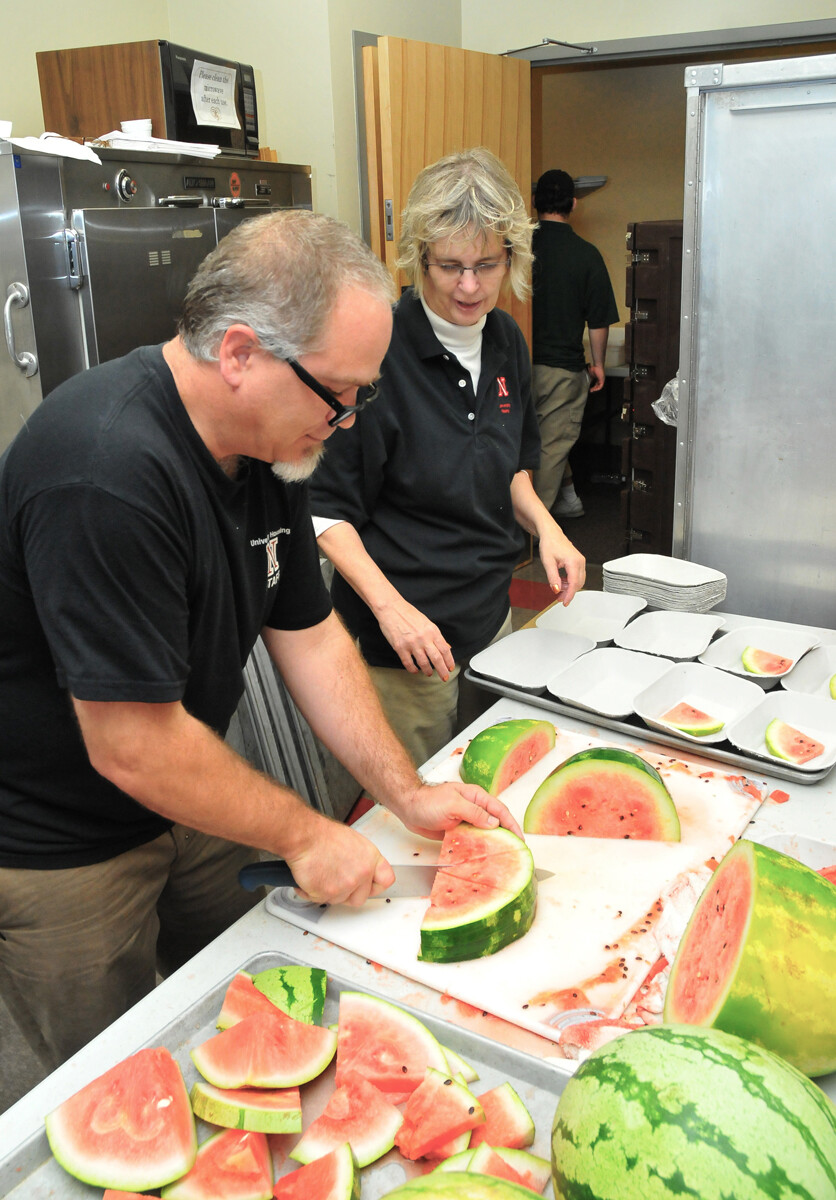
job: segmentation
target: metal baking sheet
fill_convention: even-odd
[[[469,1086],[477,1096],[507,1079],[523,1100],[536,1125],[536,1140],[530,1151],[549,1159],[552,1118],[560,1095],[575,1064],[554,1065],[404,1005],[397,1005],[421,1020],[442,1043],[458,1053],[479,1072],[479,1079]],[[102,1189],[84,1184],[66,1173],[51,1155],[45,1132],[41,1131],[17,1148],[10,1157],[0,1160],[0,1197],[21,1200],[101,1200]],[[199,1077],[188,1053],[217,1032],[215,1024],[231,974],[144,1045],[167,1047],[180,1065],[188,1090]],[[409,1163],[395,1150],[361,1171],[361,1200],[378,1200],[408,1178],[425,1173],[426,1166]],[[318,1116],[333,1088],[334,1064],[321,1077],[301,1087],[304,1129]],[[323,1025],[336,1022],[341,991],[368,991],[329,973]],[[273,952],[266,952],[246,961],[238,969],[252,973],[301,961]],[[302,1135],[273,1135],[274,1162],[283,1156]],[[199,1143],[217,1128],[197,1120]],[[288,1159],[276,1171],[277,1178],[301,1165]]]
[[[696,745],[692,740],[650,729],[636,716],[620,720],[594,714],[595,725],[607,728],[659,744],[675,747],[690,754],[697,753],[701,756],[746,769],[760,776],[767,769],[769,775],[803,785],[811,785],[824,779],[833,767],[814,773],[781,766],[776,760],[770,760],[767,768],[764,759],[721,748],[717,743]],[[478,675],[467,668],[464,676],[484,689],[515,700],[574,718],[586,724],[591,720],[590,711],[566,704],[543,695],[504,685]]]

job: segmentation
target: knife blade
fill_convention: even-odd
[[[429,897],[438,868],[437,864],[391,864],[395,874],[395,881],[379,898]],[[275,887],[293,887],[297,886],[289,867],[284,860],[265,860],[248,864],[241,868],[238,875],[239,884],[246,889],[252,891],[262,886]],[[535,875],[539,882],[554,876],[554,872],[536,867]]]

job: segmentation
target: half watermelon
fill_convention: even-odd
[[[497,795],[510,785],[554,747],[556,738],[555,726],[550,722],[534,719],[509,719],[492,725],[478,733],[471,741],[464,752],[460,766],[460,776],[464,782],[480,785],[493,795]]]
[[[329,1029],[296,1021],[274,1008],[272,1012],[259,1013],[244,1019],[206,1041],[191,1051],[192,1060],[204,1078],[219,1088],[261,1087],[266,1088],[289,1088],[311,1080],[324,1071],[336,1051],[337,1035]]]
[[[700,897],[679,944],[668,982],[664,1012],[666,1022],[713,1027],[752,1040],[777,1054],[808,1075],[820,1075],[836,1069],[836,1020],[833,1013],[836,994],[836,891],[818,873],[800,862],[769,847],[742,838],[729,850]]]
[[[180,1179],[162,1189],[161,1200],[270,1200],[272,1193],[272,1161],[265,1133],[225,1129],[207,1139],[199,1148],[195,1162],[190,1171]]]
[[[336,1086],[341,1086],[349,1075],[356,1072],[387,1096],[398,1095],[398,1102],[422,1083],[428,1066],[445,1073],[448,1069],[446,1057],[440,1044],[421,1021],[390,1002],[362,992],[343,991],[340,995],[336,1071]]]
[[[181,1070],[167,1049],[143,1049],[105,1072],[63,1103],[46,1118],[46,1134],[54,1157],[72,1175],[90,1185],[126,1191],[143,1191],[161,1186],[184,1174],[194,1164],[197,1147],[195,1124]]]
[[[680,821],[673,801],[658,771],[636,753],[616,747],[600,746],[576,753],[567,759],[546,778],[536,791],[525,812],[523,825],[525,832],[566,836],[668,841],[679,841],[681,837]]]
[[[277,1183],[273,1192],[274,1200],[360,1200],[360,1181],[350,1146],[346,1143],[320,1158],[282,1177]]]
[[[403,1121],[402,1113],[388,1100],[382,1092],[355,1072],[344,1072],[342,1084],[333,1091],[321,1115],[308,1128],[290,1154],[291,1159],[307,1164],[348,1143],[358,1167],[365,1167],[392,1149],[397,1132]]]

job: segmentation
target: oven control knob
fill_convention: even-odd
[[[138,189],[137,184],[127,171],[123,169],[118,174],[116,180],[116,188],[118,196],[125,201],[130,201],[136,193]]]

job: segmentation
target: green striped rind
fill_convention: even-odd
[[[452,1200],[531,1200],[539,1195],[527,1188],[494,1177],[477,1174],[452,1172],[448,1173],[434,1171],[427,1175],[416,1177],[386,1195],[386,1200]],[[587,1200],[596,1200],[592,1195],[588,1195]]]
[[[479,732],[471,741],[464,752],[460,766],[460,776],[464,782],[479,785],[492,792],[507,758],[517,751],[520,745],[535,734],[542,735],[551,749],[555,742],[555,729],[552,723],[542,720],[521,718],[501,721]],[[532,765],[543,755],[539,754],[527,765]]]
[[[680,821],[675,805],[659,772],[639,755],[616,746],[593,747],[570,756],[543,781],[535,792],[524,814],[523,831],[534,833],[540,832],[540,819],[543,813],[557,803],[560,789],[564,783],[570,783],[589,772],[605,774],[614,770],[627,772],[644,781],[647,793],[655,806],[662,826],[665,840],[677,841],[681,839]]]
[[[709,1022],[713,1027],[754,1041],[781,1056],[807,1075],[815,1076],[836,1070],[836,891],[826,879],[802,863],[767,846],[741,839],[731,848],[712,879],[712,885],[724,869],[742,856],[748,860],[752,885],[752,906],[736,968]],[[711,903],[712,887],[710,883],[697,905],[679,945],[668,986],[664,1020],[676,1023],[680,1018],[673,1003],[674,983],[681,971],[688,972],[688,937],[704,904]]]
[[[253,985],[275,1005],[295,1019],[308,1024],[317,1024],[321,1022],[324,1009],[327,981],[326,970],[297,964],[265,969],[253,976]]]
[[[667,1200],[673,1196],[707,1200],[829,1200],[836,1198],[836,1108],[816,1085],[777,1056],[748,1041],[719,1031],[674,1025],[663,1025],[632,1031],[596,1051],[567,1083],[556,1110],[552,1138],[552,1174],[556,1200]]]

